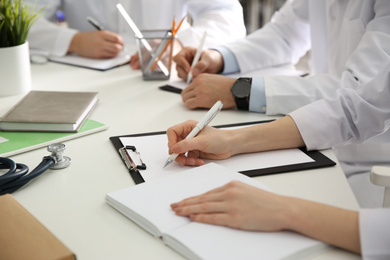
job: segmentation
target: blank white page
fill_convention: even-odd
[[[237,180],[262,189],[268,189],[260,182],[214,163],[209,164],[178,173],[172,174],[164,178],[157,179],[107,194],[107,202],[152,234],[158,237],[162,237],[165,243],[189,259],[302,259],[310,253],[326,246],[324,243],[318,241],[293,232],[259,232],[243,231],[225,227],[192,222],[186,217],[177,216],[170,208],[170,204],[192,196],[198,195],[223,185],[233,180]],[[143,222],[142,217],[149,220]],[[151,228],[153,225],[156,229]]]
[[[197,259],[212,260],[216,259],[231,260],[241,259],[250,260],[266,259],[269,260],[301,260],[313,255],[326,248],[326,244],[319,241],[294,232],[285,231],[277,232],[253,232],[229,228],[222,226],[211,225],[193,222],[186,224],[168,232],[164,237],[165,242],[188,259]]]
[[[120,190],[108,193],[106,197],[108,203],[141,226],[147,231],[156,236],[160,236],[167,231],[190,222],[190,220],[186,217],[177,216],[170,208],[170,204],[192,196],[198,195],[223,185],[233,180],[239,180],[259,188],[267,189],[263,184],[255,180],[214,163],[212,163],[199,167],[193,168],[170,175],[165,178],[160,178],[153,181],[146,182]],[[149,221],[144,221],[140,216],[142,216]]]

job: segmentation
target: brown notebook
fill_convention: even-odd
[[[97,102],[97,92],[67,92],[45,91],[31,91],[18,103],[3,116],[0,121],[0,131],[23,131],[54,132],[77,132]]]
[[[59,240],[20,204],[16,201],[12,195],[8,194],[0,196],[0,249],[1,259],[5,259],[56,260],[75,260],[76,257],[72,251]]]

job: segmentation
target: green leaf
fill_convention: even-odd
[[[16,46],[25,43],[27,39],[28,33],[32,25],[42,14],[44,8],[41,8],[35,11],[35,7],[36,1],[32,7],[28,4],[25,4],[23,0],[0,0],[0,47],[7,47]]]

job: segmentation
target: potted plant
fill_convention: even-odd
[[[0,83],[0,96],[5,96],[19,94],[26,92],[31,89],[31,77],[29,53],[29,49],[27,40],[27,36],[31,26],[39,16],[42,9],[34,11],[35,5],[31,7],[29,4],[25,4],[22,0],[0,0]]]

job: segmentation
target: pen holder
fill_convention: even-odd
[[[170,75],[172,59],[172,55],[174,39],[170,31],[164,30],[149,30],[145,31],[142,31],[143,37],[136,37],[137,44],[140,63],[141,68],[144,80],[165,80],[169,79]]]

